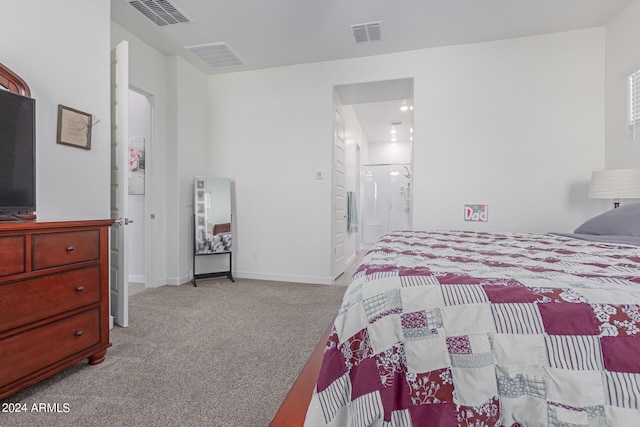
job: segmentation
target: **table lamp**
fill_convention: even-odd
[[[589,198],[610,199],[614,199],[614,208],[619,207],[619,199],[640,199],[640,169],[611,169],[609,170],[594,171],[592,174],[588,196]]]

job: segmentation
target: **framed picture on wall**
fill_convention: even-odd
[[[57,141],[58,144],[68,145],[89,150],[91,149],[92,115],[63,105],[58,105]]]
[[[145,138],[134,138],[129,141],[129,154],[128,159],[129,177],[128,181],[129,195],[141,195],[145,194]]]

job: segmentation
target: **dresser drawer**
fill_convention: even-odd
[[[58,266],[99,259],[99,230],[90,230],[85,231],[64,232],[45,234],[35,234],[33,237],[33,270],[38,270]]]
[[[0,333],[17,327],[96,302],[100,301],[100,272],[98,266],[84,268],[27,280],[19,281],[8,284],[0,285]]]
[[[10,369],[0,369],[0,384],[8,384],[38,370],[58,362],[83,350],[99,344],[99,309],[94,309],[12,336],[0,341],[0,366]]]
[[[6,237],[0,237],[0,277],[23,272],[25,271],[25,236],[10,236]]]

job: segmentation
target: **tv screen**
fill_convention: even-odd
[[[19,95],[0,88],[0,212],[14,213],[25,212],[32,212],[36,210],[35,195],[35,99]]]

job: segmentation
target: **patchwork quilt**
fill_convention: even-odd
[[[326,344],[321,370],[306,418],[305,426],[612,426],[640,426],[640,247],[583,241],[555,235],[450,231],[446,232],[397,232],[385,235],[365,257],[355,273],[345,295]]]
[[[230,252],[231,251],[232,237],[231,232],[223,232],[215,234],[208,233],[203,247],[199,249],[198,253]]]

